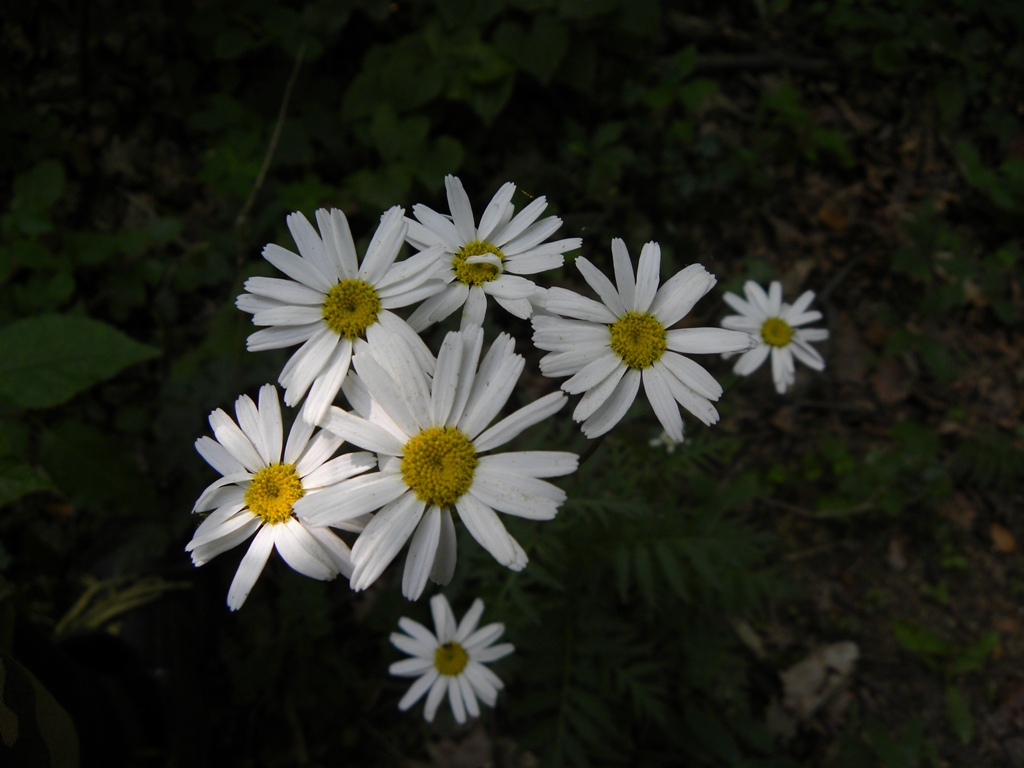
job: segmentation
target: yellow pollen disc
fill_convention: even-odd
[[[780,318],[773,317],[767,319],[763,324],[761,330],[761,334],[764,341],[768,344],[775,347],[784,347],[789,344],[793,334],[793,330],[789,324]]]
[[[381,303],[373,286],[360,279],[345,279],[333,286],[326,295],[322,305],[322,315],[328,328],[338,334],[354,340],[364,334],[365,330],[376,321],[381,308]]]
[[[269,524],[283,523],[291,517],[293,504],[306,494],[293,464],[275,464],[257,471],[243,497],[248,509]]]
[[[454,256],[452,264],[457,280],[472,286],[478,286],[497,278],[500,273],[499,267],[493,264],[465,264],[467,258],[487,254],[493,254],[503,263],[504,257],[502,251],[487,241],[473,241],[463,246]]]
[[[451,642],[440,646],[436,651],[434,662],[436,668],[441,675],[452,676],[458,676],[465,668],[469,659],[468,654],[461,645],[455,642]]]
[[[478,462],[473,444],[463,432],[455,427],[433,427],[422,431],[407,442],[404,447],[404,455],[401,462],[401,470],[405,484],[414,491],[419,499],[429,504],[443,507],[452,505],[470,488]]]
[[[649,367],[659,360],[667,348],[665,327],[654,316],[647,312],[642,313],[628,311],[609,327],[611,335],[611,348],[629,368],[644,369]]]

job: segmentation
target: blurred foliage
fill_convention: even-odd
[[[812,172],[850,181],[872,160],[863,138],[819,109],[826,79],[863,92],[892,91],[915,106],[959,172],[959,199],[923,197],[904,222],[904,244],[875,265],[873,311],[888,333],[880,355],[918,362],[930,386],[952,387],[964,358],[942,328],[970,312],[1003,329],[1019,323],[1020,216],[1024,213],[1024,6],[1017,0],[842,0],[804,4],[778,0],[722,4],[611,0],[435,0],[431,2],[229,0],[168,5],[147,1],[128,6],[111,2],[9,4],[3,11],[5,57],[0,137],[0,572],[18,588],[18,611],[39,629],[96,631],[111,619],[165,670],[161,727],[131,765],[396,764],[436,730],[394,711],[403,684],[386,678],[387,634],[403,613],[425,620],[425,605],[406,605],[391,583],[354,598],[343,584],[310,583],[272,562],[242,613],[229,617],[222,601],[239,555],[230,553],[196,572],[181,551],[193,526],[187,512],[211,474],[191,448],[209,411],[277,376],[283,355],[245,353],[247,319],[230,304],[247,275],[270,274],[258,251],[265,242],[289,243],[284,214],[328,205],[345,209],[358,236],[370,232],[383,208],[423,201],[440,209],[444,173],[459,173],[476,201],[510,178],[519,185],[518,206],[543,193],[599,264],[611,236],[660,240],[668,270],[705,257],[707,242],[725,243],[719,277],[769,279],[778,268],[729,239],[737,211],[766,211],[782,180]],[[532,558],[522,575],[503,573],[464,536],[451,597],[458,613],[478,593],[520,651],[497,668],[510,687],[485,723],[551,765],[792,765],[761,724],[766,674],[730,623],[790,594],[768,561],[775,545],[753,513],[772,496],[822,518],[920,513],[958,488],[1011,489],[1024,468],[1014,437],[984,431],[954,445],[931,425],[904,421],[869,440],[827,435],[815,454],[767,457],[724,427],[731,407],[725,395],[723,426],[695,433],[671,456],[646,446],[653,420],[641,404],[566,485],[570,500],[554,523],[511,525]],[[915,719],[894,735],[873,718],[856,716],[848,726],[841,755],[851,765],[938,765],[934,746]],[[899,624],[902,643],[948,679],[947,710],[957,738],[972,740],[970,706],[955,682],[965,651]],[[255,188],[292,74],[296,80],[265,181]],[[539,446],[584,448],[577,434],[551,431]],[[167,591],[184,580],[197,589]]]

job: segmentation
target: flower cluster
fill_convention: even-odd
[[[576,267],[598,301],[559,286],[543,288],[527,277],[561,267],[566,252],[580,248],[581,238],[550,240],[563,222],[556,216],[541,217],[548,203],[540,196],[515,213],[515,184],[503,184],[476,220],[469,197],[457,177],[445,178],[450,215],[417,204],[410,219],[399,206],[384,212],[361,260],[344,213],[336,209],[316,211],[316,228],[299,212],[286,219],[298,252],[268,243],[262,256],[286,277],[250,277],[236,303],[261,328],[248,338],[249,351],[297,347],[278,377],[286,405],[297,408],[286,442],[278,389],[269,383],[260,389],[258,405],[245,395],[237,399],[234,419],[219,408],[209,416],[214,437],[199,438],[195,448],[222,476],[203,492],[192,511],[206,515],[186,549],[197,567],[252,538],[228,591],[228,606],[240,609],[275,548],[289,567],[314,579],[327,580],[343,574],[355,591],[374,584],[405,548],[401,592],[412,601],[422,596],[428,581],[448,585],[457,565],[456,521],[500,564],[516,572],[527,566],[528,554],[504,526],[501,514],[542,521],[555,518],[566,492],[549,480],[575,472],[580,457],[567,451],[499,451],[527,429],[558,414],[572,395],[581,395],[571,415],[588,439],[604,435],[621,422],[642,386],[670,451],[683,440],[683,410],[710,426],[720,419],[714,404],[724,389],[690,354],[740,355],[734,372],[748,376],[771,355],[773,376],[780,394],[794,383],[794,358],[819,371],[825,363],[808,342],[825,340],[828,331],[801,327],[822,317],[808,308],[815,294],[806,291],[793,305],[784,304],[779,282],[766,293],[752,281],[745,285],[746,300],[727,292],[725,299],[739,314],[724,318],[721,328],[677,327],[717,281],[701,264],[692,264],[662,282],[660,245],[644,244],[635,269],[623,240],[611,240],[613,281],[585,257],[575,258]],[[418,678],[398,705],[404,710],[426,695],[425,718],[431,720],[446,694],[457,722],[479,714],[479,700],[492,707],[502,683],[484,664],[513,652],[511,644],[492,645],[505,629],[496,623],[477,630],[484,604],[478,599],[460,624],[443,594],[431,598],[435,633],[405,617],[390,641],[413,658],[392,664],[392,674]],[[506,332],[484,343],[488,298],[512,315],[531,322],[543,376],[565,379],[560,388],[501,417],[526,364]],[[435,355],[420,333],[462,308],[460,328],[444,335]],[[417,252],[400,260],[406,242]]]

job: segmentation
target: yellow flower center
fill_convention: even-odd
[[[275,524],[285,522],[291,517],[293,504],[306,494],[293,464],[275,464],[257,471],[244,495],[244,500],[249,510],[269,524]]]
[[[405,444],[401,467],[404,482],[423,502],[443,507],[452,505],[470,488],[478,462],[474,446],[465,433],[455,427],[431,427],[414,436]]]
[[[611,334],[611,348],[629,368],[644,369],[649,367],[659,360],[667,348],[665,328],[657,318],[647,312],[643,313],[628,311],[614,323],[608,326]]]
[[[439,646],[435,653],[434,664],[440,674],[448,676],[458,676],[465,668],[469,659],[468,654],[461,645],[455,642],[452,642]]]
[[[500,262],[504,262],[504,256],[501,250],[490,243],[485,241],[473,241],[466,244],[454,255],[452,264],[457,279],[467,285],[478,286],[497,278],[502,270],[498,265],[486,263],[467,264],[466,260],[470,257],[491,254],[496,255]]]
[[[784,347],[789,344],[793,334],[793,330],[789,324],[780,318],[773,317],[767,319],[763,324],[761,330],[761,334],[764,341],[768,344],[775,347]]]
[[[354,340],[364,334],[365,330],[375,322],[381,309],[381,303],[373,286],[360,279],[345,279],[333,286],[326,295],[322,305],[322,315],[328,328],[338,334]]]

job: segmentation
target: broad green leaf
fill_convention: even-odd
[[[977,671],[983,668],[991,658],[993,653],[1000,644],[1000,636],[998,631],[993,630],[984,634],[975,642],[965,648],[956,656],[951,666],[951,673],[956,674]]]
[[[909,651],[928,656],[946,656],[952,651],[950,644],[932,630],[899,620],[892,620],[892,626],[902,646]]]
[[[135,341],[110,325],[84,316],[42,315],[21,320],[0,329],[0,396],[23,408],[48,408],[64,403],[76,394],[115,375],[125,367],[159,355],[159,350]]]
[[[969,705],[961,690],[956,686],[951,685],[947,688],[945,697],[947,714],[952,728],[959,740],[965,745],[970,744],[974,735],[974,721],[970,711]]]

